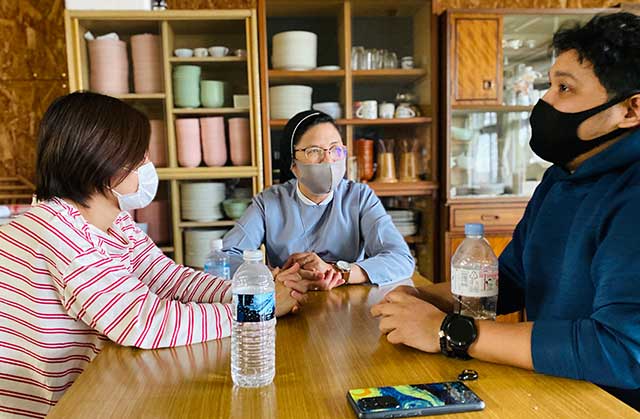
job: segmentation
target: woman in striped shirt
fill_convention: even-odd
[[[55,101],[46,112],[40,127],[37,155],[37,198],[42,202],[0,230],[0,416],[44,417],[75,379],[99,352],[108,339],[122,345],[144,348],[158,348],[185,345],[230,336],[232,317],[230,283],[174,263],[137,227],[127,211],[147,205],[155,196],[158,180],[153,165],[145,159],[149,141],[149,122],[142,113],[114,98],[92,93],[72,93]],[[305,292],[295,267],[279,273],[276,283],[276,315],[283,315],[298,308]]]

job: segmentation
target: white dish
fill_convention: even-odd
[[[337,65],[324,65],[326,66],[321,66],[316,68],[316,70],[323,71],[336,71],[341,69],[341,67]]]

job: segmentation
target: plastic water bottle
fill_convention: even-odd
[[[211,241],[211,252],[207,258],[204,265],[204,271],[207,273],[225,280],[231,280],[230,271],[230,267],[229,256],[222,251],[223,245],[223,239],[215,239]]]
[[[451,291],[455,299],[454,312],[478,319],[486,319],[495,320],[498,295],[498,260],[489,244],[484,238],[484,226],[480,224],[465,224],[465,231],[466,238],[458,248],[451,261]]]
[[[233,275],[232,289],[234,308],[234,318],[232,330],[231,369],[233,383],[241,387],[258,387],[270,384],[275,376],[275,284],[271,272],[262,262],[262,252],[258,250],[244,250],[243,255],[244,262]]]

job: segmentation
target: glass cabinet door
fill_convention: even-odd
[[[526,197],[531,195],[540,181],[544,172],[550,165],[532,152],[529,145],[531,135],[529,121],[530,111],[538,100],[543,97],[549,87],[549,70],[555,59],[551,46],[553,34],[561,27],[587,21],[592,17],[591,13],[543,14],[503,15],[502,51],[503,92],[501,105],[454,105],[451,114],[448,155],[450,197],[486,198],[511,196],[516,197]]]

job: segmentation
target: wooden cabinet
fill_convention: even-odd
[[[520,220],[524,213],[525,207],[522,205],[506,205],[502,206],[496,205],[472,204],[466,205],[452,206],[450,211],[451,215],[449,219],[450,225],[450,231],[464,231],[464,225],[468,223],[482,223],[488,231],[497,230],[512,229]]]
[[[453,104],[500,104],[502,100],[502,17],[498,15],[480,14],[449,14],[451,47],[449,51],[451,55],[452,84],[451,84]]]

